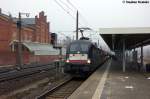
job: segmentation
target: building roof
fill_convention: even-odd
[[[22,25],[25,26],[30,25],[34,25],[35,23],[35,18],[21,18]],[[18,21],[18,18],[13,18],[13,21],[16,22]]]
[[[27,27],[32,28],[35,26],[35,18],[21,18],[22,24],[23,27]],[[16,22],[18,21],[18,18],[14,17],[10,16],[12,15],[7,15],[3,13],[0,13],[0,16],[4,17],[8,19],[12,18],[13,22],[17,23]]]
[[[7,17],[5,18],[10,18],[10,16],[2,13],[0,13],[0,16]]]

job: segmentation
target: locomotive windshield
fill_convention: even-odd
[[[70,51],[76,51],[80,50],[79,45],[80,44],[73,43],[75,44],[71,44],[70,47]]]
[[[72,52],[77,51],[87,52],[89,47],[89,44],[83,43],[74,43],[70,45],[70,51],[74,51]]]

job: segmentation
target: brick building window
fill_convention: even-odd
[[[28,35],[26,34],[24,34],[24,40],[27,41],[28,39]]]

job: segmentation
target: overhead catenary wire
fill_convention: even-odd
[[[69,1],[71,0],[66,0],[68,3],[69,4],[76,10],[78,10],[78,12],[85,23],[86,24],[91,27],[91,26],[87,20],[83,15],[81,12],[81,8],[80,10],[71,2]]]
[[[69,3],[69,5],[68,5],[64,2],[62,0],[58,0],[63,4],[74,13],[73,11],[75,11],[70,7],[68,6],[70,5],[76,10],[78,10],[72,3],[68,1]],[[78,11],[78,12],[84,21],[86,26],[87,23],[88,25],[88,22],[85,17],[81,14],[82,13]],[[79,24],[80,24],[80,23],[79,22]]]
[[[68,5],[61,0],[58,0],[63,4],[69,9],[72,11],[75,11],[70,7],[68,6],[70,5]]]
[[[71,11],[69,11],[62,6],[62,4],[66,6],[68,9],[68,6],[70,10],[71,9],[68,5],[63,2],[64,1],[58,0],[62,3],[60,3],[56,0],[54,0],[57,4],[58,5],[69,15],[75,20],[77,19],[69,12]],[[78,23],[81,25],[82,25],[80,22]]]
[[[75,13],[74,10],[71,7],[73,7],[75,10],[78,10],[77,7],[74,6],[74,4],[72,4],[69,0],[67,0],[67,3],[64,2],[65,1],[59,0],[59,2],[57,0],[54,1],[58,4],[64,11],[67,12],[68,14],[71,15],[71,17],[73,17],[73,19],[77,19],[69,12],[72,11],[72,13]],[[79,15],[81,16],[82,19],[82,22],[84,22],[84,24],[85,26],[91,26],[89,24],[85,17],[81,14],[81,12],[79,11]],[[67,8],[70,9],[70,11],[67,10],[67,9],[64,8],[64,6]],[[79,24],[82,26],[83,24],[81,24],[80,21]],[[70,4],[68,5],[68,4]],[[65,5],[63,6],[63,5]],[[71,5],[69,6],[69,5]],[[70,6],[72,6],[70,7]]]
[[[73,8],[77,10],[77,8],[69,1],[71,0],[66,0]]]
[[[69,12],[75,13],[71,7],[73,7],[76,11],[78,10],[77,7],[74,4],[72,4],[72,2],[70,2],[69,0],[66,0],[67,2],[67,3],[61,0],[59,0],[59,3],[58,0],[54,0],[57,3],[57,5],[59,5],[64,11],[67,12],[67,14],[69,14],[71,17],[73,17],[74,20],[77,19]],[[91,25],[89,25],[88,21],[86,20],[86,18],[82,15],[81,11],[79,11],[80,16],[82,19],[85,22],[86,25],[85,26],[90,26],[91,27]],[[92,30],[92,32],[96,32],[97,33],[97,31]],[[74,32],[74,31],[67,31],[67,32]],[[91,34],[91,31],[89,36],[93,35],[93,34]],[[61,32],[66,32],[66,31],[61,31]],[[79,24],[81,25],[80,21]],[[88,31],[85,31],[88,32]],[[70,4],[68,5],[68,4]],[[70,7],[70,6],[72,6]],[[69,6],[70,5],[70,6]],[[66,8],[67,8],[67,9]]]
[[[85,16],[81,13],[82,11],[81,10],[81,6],[80,9],[76,9],[78,8],[69,0],[65,0],[75,9],[78,10],[79,13],[82,18],[83,19],[85,20],[83,21],[87,23],[89,27],[92,27],[91,23],[90,25],[89,23]],[[90,31],[98,33],[100,32],[98,31],[97,30],[92,28],[92,30]]]
[[[65,9],[57,0],[54,0],[56,3],[58,5],[69,15],[75,20],[75,17],[74,16],[70,14],[70,12]]]
[[[68,3],[69,4],[76,10],[78,10],[80,16],[82,20],[83,21],[85,21],[83,22],[87,25],[86,26],[91,28],[93,26],[90,24],[89,23],[86,18],[85,18],[81,12],[81,7],[79,10],[70,0],[66,0]],[[90,31],[90,36],[89,34],[90,37],[92,35]],[[95,32],[93,29],[91,31],[94,32]],[[96,33],[97,33],[98,32],[96,32]]]

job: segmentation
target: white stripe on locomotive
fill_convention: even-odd
[[[88,54],[69,54],[69,60],[87,60],[88,58]]]

